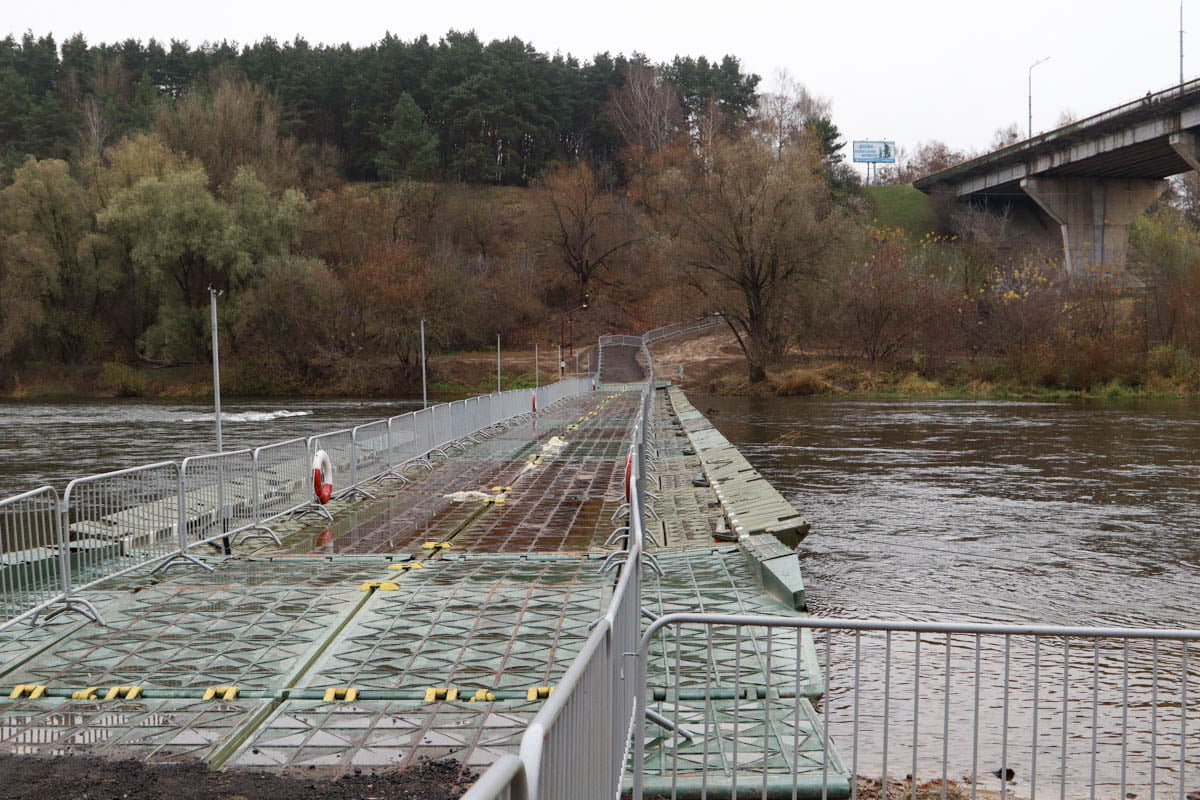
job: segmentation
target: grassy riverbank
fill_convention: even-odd
[[[728,396],[866,397],[948,399],[1097,399],[1101,400],[1178,399],[1200,397],[1200,364],[1172,358],[1149,359],[1143,372],[1072,385],[1068,377],[1047,371],[1018,375],[1005,363],[983,358],[933,366],[908,362],[890,364],[796,352],[767,371],[767,380],[759,383],[748,382],[744,360],[728,332],[717,332],[655,346],[655,359],[661,365],[683,365],[683,388]]]
[[[1022,381],[1005,374],[1005,370],[957,366],[929,372],[864,362],[814,359],[802,365],[769,370],[767,381],[752,385],[741,372],[725,374],[704,383],[691,382],[693,386],[722,396],[797,396],[972,399],[1038,399],[1055,400],[1078,399],[1118,400],[1143,399],[1180,399],[1198,397],[1200,392],[1193,378],[1150,375],[1136,382],[1114,379],[1081,388],[1068,388]]]
[[[33,364],[17,370],[0,384],[0,398],[50,400],[125,397],[199,399],[212,397],[212,372],[209,364],[165,366],[113,363],[82,365]],[[357,361],[353,369],[333,370],[329,378],[306,379],[262,374],[252,365],[241,365],[231,361],[222,363],[222,393],[232,397],[409,397],[420,396],[422,389],[420,374],[390,361],[369,362]],[[429,359],[428,391],[431,397],[453,400],[496,390],[496,359],[494,351],[439,354]],[[535,353],[531,351],[502,352],[500,383],[504,389],[527,388],[553,379],[554,361],[541,352],[535,375]]]
[[[952,399],[1090,399],[1101,400],[1178,399],[1200,397],[1200,365],[1151,362],[1143,374],[1099,381],[1082,388],[1058,385],[1052,380],[1020,379],[1003,364],[979,360],[919,369],[914,364],[873,364],[866,360],[795,355],[769,370],[767,380],[753,385],[746,378],[744,362],[734,343],[717,334],[655,347],[660,374],[678,381],[687,389],[728,396],[793,397],[858,397]],[[33,364],[10,377],[0,392],[0,398],[45,400],[126,397],[197,399],[211,397],[211,366],[204,364],[163,367],[110,363],[74,366]],[[421,395],[420,375],[405,377],[407,372],[390,363],[360,363],[329,380],[277,379],[255,373],[252,369],[223,364],[221,389],[229,397],[411,397]],[[429,396],[453,400],[496,390],[496,353],[485,351],[440,354],[429,359]],[[502,352],[501,384],[504,389],[527,388],[553,379],[553,360],[540,353],[536,377],[534,351]],[[579,361],[582,370],[587,362],[586,354]],[[681,382],[676,365],[684,367]]]

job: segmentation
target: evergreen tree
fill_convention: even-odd
[[[382,176],[391,180],[427,178],[436,165],[437,157],[437,138],[428,128],[423,114],[410,94],[406,92],[401,94],[391,113],[391,123],[380,137],[380,149],[375,159],[377,168]]]

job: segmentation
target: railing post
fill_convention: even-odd
[[[184,499],[184,482],[187,459],[184,459],[182,466],[176,465],[177,488],[176,495],[176,509],[179,556],[187,555],[188,546],[186,538],[186,519]]]
[[[56,534],[59,551],[60,571],[60,588],[65,600],[72,592],[72,580],[69,543],[67,538],[69,530],[69,486],[67,495],[60,501],[56,491],[54,497],[58,510],[55,516],[58,528]]]

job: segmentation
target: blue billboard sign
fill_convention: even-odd
[[[852,142],[852,158],[854,162],[863,163],[895,163],[896,146],[894,141],[861,140]]]

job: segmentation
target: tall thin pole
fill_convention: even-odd
[[[424,318],[420,322],[421,354],[422,384],[423,408],[428,408],[427,393],[426,353]]]
[[[214,287],[211,283],[208,288],[210,295],[211,325],[213,376],[217,452],[223,452],[219,360],[219,352],[217,318],[217,298],[222,292]]]
[[[565,367],[565,363],[562,357],[562,346],[561,339],[558,348],[558,372],[559,378],[561,381]]]
[[[1032,72],[1035,67],[1049,60],[1050,57],[1046,57],[1037,61],[1029,67],[1028,74],[1028,138],[1032,138]]]
[[[500,334],[497,334],[497,392],[501,392],[501,349],[500,351],[501,338]]]
[[[219,363],[219,349],[217,319],[217,298],[222,292],[211,283],[208,288],[210,295],[211,327],[216,438],[217,453],[223,452],[220,386]],[[224,493],[223,459],[217,459],[218,476],[217,487],[219,515],[222,533],[227,530],[227,520]],[[224,553],[228,556],[231,552],[231,544],[228,537],[222,539]]]
[[[540,386],[539,377],[539,367],[538,350],[538,346],[535,342],[535,388],[538,388]]]
[[[1184,50],[1183,5],[1183,0],[1180,0],[1179,17],[1179,51],[1180,73],[1179,81],[1181,86],[1184,84]]]

